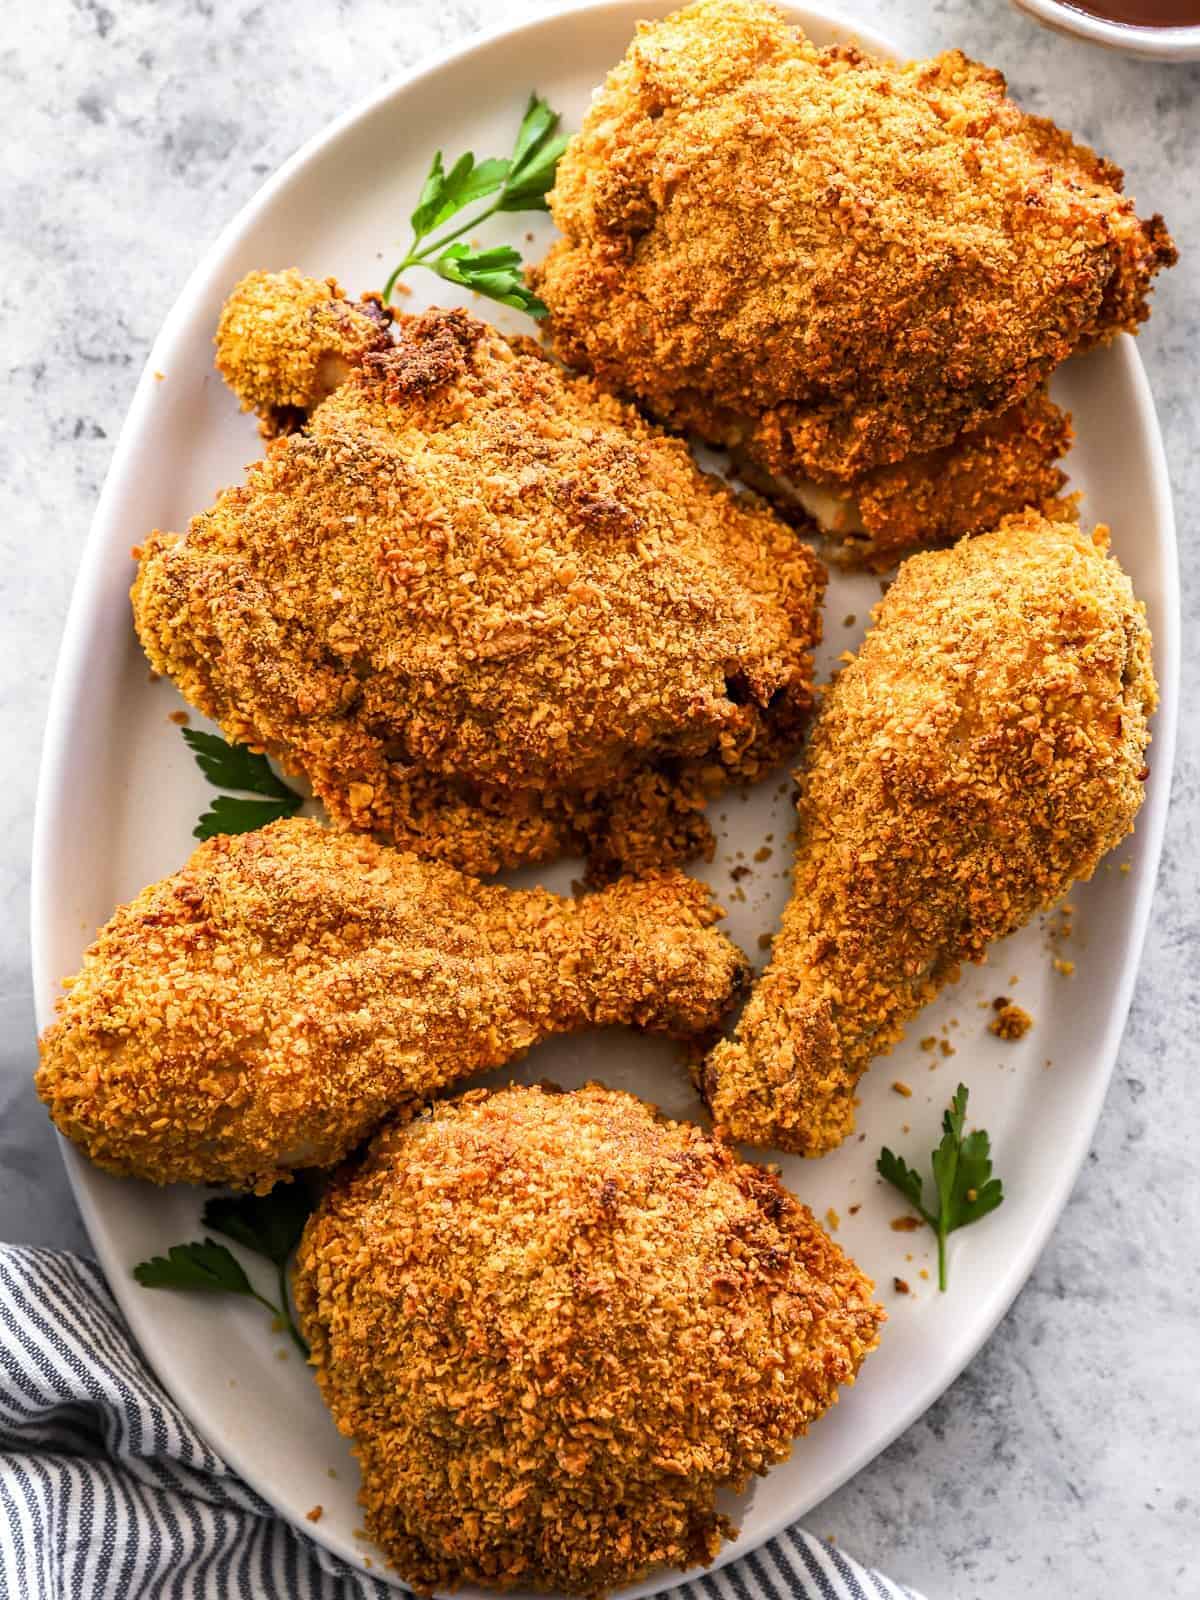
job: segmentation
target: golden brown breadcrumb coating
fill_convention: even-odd
[[[293,1278],[297,1308],[325,1399],[361,1463],[366,1529],[419,1594],[464,1582],[594,1595],[664,1565],[682,1568],[711,1561],[732,1529],[713,1501],[789,1455],[793,1440],[827,1409],[876,1343],[884,1314],[871,1300],[872,1285],[779,1182],[691,1126],[666,1121],[634,1097],[592,1085],[569,1095],[534,1087],[470,1093],[405,1126],[384,1129],[361,1168],[336,1182],[307,1226]]]
[[[388,326],[393,314],[373,298],[357,304],[348,301],[335,279],[313,280],[293,268],[277,273],[251,272],[238,283],[223,307],[215,340],[217,369],[246,409],[260,413],[266,436],[288,431],[333,392],[367,353],[389,348]]]
[[[1033,508],[1053,517],[1068,479],[1056,463],[1071,445],[1070,417],[1055,405],[1041,388],[997,418],[967,432],[944,448],[875,469],[855,482],[853,493],[864,533],[847,537],[844,548],[854,559],[882,570],[913,549],[952,543],[961,537],[982,533],[995,527],[1007,515]]]
[[[144,545],[133,598],[138,631],[151,661],[234,740],[264,749],[306,775],[336,821],[478,873],[569,852],[590,854],[597,874],[685,858],[712,846],[701,807],[723,784],[753,780],[797,745],[811,709],[811,648],[818,635],[824,569],[778,518],[695,468],[687,449],[584,380],[566,376],[527,340],[509,341],[461,310],[401,319],[396,347],[365,362],[313,415],[305,432],[275,442],[241,488],[229,490],[181,536],[156,532]]]
[[[1176,254],[1159,216],[1142,222],[1120,192],[1121,172],[1045,120],[1026,116],[1007,98],[1004,77],[954,51],[906,66],[879,62],[849,44],[819,49],[772,7],[749,0],[703,0],[657,23],[642,24],[625,58],[609,75],[559,165],[550,207],[563,236],[530,280],[551,310],[555,348],[568,364],[592,371],[606,387],[637,397],[659,418],[749,455],[774,475],[846,484],[873,468],[941,447],[1022,400],[1068,355],[1143,320],[1150,278]]]
[[[1033,508],[1052,518],[1074,512],[1060,497],[1068,479],[1056,463],[1071,445],[1070,416],[1054,405],[1043,387],[1001,415],[965,433],[941,449],[871,470],[840,491],[773,478],[746,457],[736,461],[741,476],[809,534],[833,541],[833,558],[841,564],[885,571],[912,550],[939,546],[992,529],[1006,516]]]
[[[704,886],[676,871],[620,882],[576,902],[548,893],[481,885],[454,870],[294,818],[253,833],[203,843],[180,872],[146,889],[102,929],[42,1041],[37,1087],[57,1126],[105,1169],[158,1182],[225,1183],[264,1191],[295,1166],[331,1166],[392,1113],[409,1109],[446,1084],[508,1063],[550,1034],[622,1022],[684,1038],[714,1029],[748,976],[742,953],[711,926],[719,914]]]
[[[1144,610],[1106,544],[1107,536],[1028,514],[949,551],[912,557],[902,566],[856,659],[841,672],[825,699],[802,771],[794,889],[766,971],[752,995],[733,1040],[718,1044],[702,1071],[703,1090],[718,1124],[738,1139],[813,1155],[832,1149],[852,1130],[855,1084],[873,1056],[888,1051],[910,1019],[959,969],[1093,872],[1101,857],[1130,832],[1143,795],[1149,717],[1157,701]]]

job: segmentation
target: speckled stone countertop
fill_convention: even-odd
[[[980,1356],[924,1419],[808,1519],[808,1526],[937,1600],[1033,1596],[1196,1596],[1200,1582],[1200,1267],[1200,1102],[1193,1081],[1200,1024],[1200,873],[1199,563],[1192,558],[1200,443],[1200,67],[1134,62],[1046,32],[1000,0],[842,0],[841,10],[892,35],[914,56],[955,44],[1003,69],[1023,106],[1054,117],[1121,163],[1144,210],[1162,209],[1183,252],[1183,264],[1162,282],[1141,345],[1166,436],[1184,557],[1184,708],[1171,818],[1154,917],[1127,1033],[1095,1144],[1067,1212],[1027,1287]],[[87,1249],[46,1119],[30,1088],[34,1026],[27,951],[27,886],[33,798],[45,707],[75,567],[118,430],[151,340],[201,250],[269,172],[335,113],[430,52],[526,8],[471,0],[294,0],[285,8],[233,0],[7,0],[0,50],[0,84],[11,113],[0,161],[0,318],[6,393],[0,419],[0,1238]]]

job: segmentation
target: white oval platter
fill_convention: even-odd
[[[1152,772],[1136,834],[1072,899],[1076,933],[1060,951],[1048,918],[1005,943],[916,1022],[907,1041],[863,1080],[858,1135],[822,1162],[782,1161],[783,1177],[819,1215],[838,1213],[838,1240],[875,1278],[891,1318],[858,1383],[783,1464],[735,1504],[742,1531],[720,1560],[748,1551],[803,1515],[873,1457],[934,1401],[983,1343],[1026,1279],[1067,1199],[1099,1114],[1128,1008],[1152,896],[1168,798],[1178,686],[1179,588],[1169,487],[1153,405],[1133,341],[1125,339],[1060,371],[1053,392],[1074,414],[1079,439],[1068,462],[1087,520],[1111,523],[1114,546],[1148,608],[1162,693],[1150,759]],[[60,982],[117,903],[181,864],[193,846],[191,829],[209,794],[168,715],[182,704],[169,682],[153,683],[133,634],[127,597],[131,547],[154,526],[179,529],[258,454],[256,434],[212,369],[211,339],[222,298],[246,269],[295,265],[316,276],[335,274],[353,294],[380,284],[405,243],[405,224],[433,150],[503,153],[532,87],[577,126],[593,88],[623,53],[638,18],[670,9],[659,0],[616,0],[485,35],[348,113],[286,163],[226,230],[192,275],[154,345],[118,445],[82,561],[59,662],[43,756],[34,853],[33,952],[40,1025],[49,1023]],[[358,1536],[357,1472],[305,1369],[251,1305],[141,1290],[129,1277],[132,1264],[196,1234],[202,1195],[189,1189],[159,1190],[101,1175],[66,1145],[63,1154],[94,1247],[143,1350],[181,1407],[238,1472],[298,1527],[352,1563],[380,1572],[380,1555]],[[998,1214],[953,1240],[950,1292],[940,1295],[930,1278],[931,1239],[889,1227],[903,1205],[875,1179],[874,1159],[885,1141],[924,1165],[945,1103],[960,1078],[971,1087],[971,1120],[989,1128],[1008,1198]],[[713,806],[719,850],[704,873],[728,908],[728,930],[757,960],[786,899],[790,818],[787,772]],[[670,1048],[616,1031],[549,1043],[508,1076],[576,1084],[593,1077],[636,1091],[683,1118],[698,1114],[685,1072]],[[822,669],[859,643],[878,580],[835,575],[829,590]],[[1002,1043],[986,1032],[987,1006],[997,993],[1014,994],[1036,1020],[1021,1043]],[[823,13],[788,7],[817,41],[853,37],[885,54],[893,47]],[[455,302],[453,286],[416,272],[407,306]],[[508,218],[510,238],[533,230],[532,259],[551,235],[549,219]],[[519,314],[489,305],[475,308],[510,330],[528,326]],[[579,865],[563,862],[539,878],[564,889]],[[665,1572],[628,1592],[647,1595],[678,1580]],[[1057,953],[1076,963],[1069,978],[1052,965]],[[1070,123],[1069,84],[1058,115]]]

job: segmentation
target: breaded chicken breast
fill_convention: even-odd
[[[826,698],[801,772],[794,891],[766,969],[731,1040],[717,1045],[702,1071],[702,1089],[718,1124],[737,1139],[815,1156],[834,1148],[852,1129],[855,1084],[873,1057],[889,1050],[910,1018],[969,962],[1093,873],[1101,857],[1130,833],[1143,796],[1148,721],[1157,699],[1144,609],[1106,545],[1106,534],[1026,515],[949,551],[911,557],[901,568],[856,659],[840,673]]]
[[[1007,98],[1004,77],[952,50],[930,61],[893,66],[846,44],[820,49],[774,8],[752,0],[701,0],[659,22],[642,25],[622,62],[612,71],[559,164],[550,210],[563,235],[530,280],[550,308],[554,348],[567,363],[592,372],[604,387],[635,397],[660,419],[742,454],[780,480],[813,480],[849,492],[871,471],[948,447],[1026,400],[1067,356],[1136,326],[1146,316],[1149,281],[1176,253],[1160,217],[1142,221],[1120,192],[1121,172],[1046,120],[1025,115]],[[1043,433],[1029,483],[1004,472],[1004,511],[1042,502],[1054,439]]]
[[[265,1191],[296,1167],[334,1165],[388,1115],[410,1110],[445,1085],[514,1060],[547,1035],[620,1022],[686,1039],[714,1029],[749,977],[743,954],[712,926],[719,914],[704,886],[676,871],[622,881],[581,900],[480,884],[452,870],[303,819],[288,819],[257,832],[203,843],[180,872],[146,889],[102,928],[42,1040],[37,1088],[59,1129],[106,1170],[158,1182],[222,1183]]]
[[[228,490],[184,535],[156,532],[143,544],[133,600],[137,629],[151,662],[234,740],[267,751],[306,776],[336,822],[480,874],[565,853],[588,853],[596,877],[686,858],[712,848],[703,803],[725,784],[753,780],[798,744],[811,709],[811,649],[818,635],[823,568],[777,517],[696,468],[683,444],[661,434],[587,380],[566,376],[527,340],[509,341],[461,310],[399,320],[395,348],[369,355],[311,415],[305,430],[274,442],[240,488]],[[265,362],[278,356],[269,330]]]
[[[592,1085],[569,1095],[534,1087],[470,1093],[376,1139],[363,1165],[337,1181],[307,1225],[294,1272],[295,1299],[322,1393],[361,1463],[366,1530],[418,1594],[466,1582],[594,1595],[665,1565],[683,1568],[709,1562],[732,1530],[714,1498],[789,1456],[793,1440],[824,1412],[875,1345],[884,1314],[872,1301],[871,1284],[779,1182],[690,1126],[665,1121],[634,1097]]]

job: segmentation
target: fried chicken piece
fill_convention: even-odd
[[[743,954],[712,926],[719,914],[704,886],[676,871],[620,882],[582,900],[478,884],[455,870],[293,818],[248,835],[214,838],[199,847],[184,868],[118,910],[90,948],[42,1041],[37,1087],[58,1128],[106,1170],[159,1182],[227,1183],[264,1192],[296,1166],[331,1166],[390,1115],[413,1107],[449,1083],[506,1064],[549,1035],[619,1022],[687,1039],[715,1028],[749,974]]]
[[[565,853],[589,853],[595,877],[686,858],[712,848],[702,806],[725,784],[751,781],[797,746],[811,711],[811,648],[819,635],[824,569],[777,517],[696,468],[687,450],[585,380],[565,375],[527,340],[509,341],[461,310],[400,319],[396,348],[372,356],[311,415],[306,431],[275,442],[241,488],[228,490],[185,536],[157,532],[144,544],[132,602],[148,658],[235,741],[263,749],[306,776],[336,821],[480,874]]]
[[[392,312],[376,298],[366,297],[357,305],[348,300],[335,279],[313,280],[292,269],[277,273],[252,272],[240,281],[222,309],[215,342],[217,368],[246,411],[255,410],[262,419],[265,437],[293,430],[307,414],[337,389],[367,354],[390,349]]]
[[[1003,414],[939,450],[872,470],[857,481],[852,493],[834,497],[827,489],[802,486],[797,490],[750,470],[746,479],[774,499],[790,499],[801,506],[816,525],[812,531],[838,540],[844,563],[885,571],[913,549],[944,545],[994,528],[1005,515],[1032,508],[1052,518],[1070,510],[1060,498],[1068,480],[1056,463],[1072,442],[1070,419],[1041,389]]]
[[[1002,75],[955,52],[902,66],[874,60],[849,44],[819,49],[775,9],[751,0],[703,0],[656,23],[642,24],[624,60],[612,71],[559,164],[550,207],[563,236],[530,280],[551,310],[554,346],[565,362],[592,371],[603,385],[641,400],[660,419],[745,454],[773,476],[852,486],[868,471],[944,447],[1022,401],[1068,356],[1143,321],[1151,277],[1177,255],[1160,217],[1139,221],[1113,166],[1043,119],[1026,116],[1007,97]]]
[[[733,1529],[713,1501],[790,1455],[793,1440],[825,1411],[876,1344],[884,1313],[872,1300],[872,1285],[780,1183],[691,1126],[667,1121],[632,1096],[593,1085],[571,1094],[522,1087],[468,1094],[376,1139],[362,1167],[337,1181],[307,1225],[293,1279],[298,1312],[324,1397],[361,1463],[366,1530],[420,1595],[466,1582],[594,1595],[661,1567],[707,1564]]]
[[[873,1056],[887,1052],[919,1009],[958,974],[961,961],[983,961],[988,946],[1048,907],[1129,833],[1142,800],[1149,717],[1156,702],[1149,631],[1128,579],[1106,551],[1107,529],[1090,538],[1077,527],[1028,514],[949,551],[911,557],[878,607],[862,650],[829,690],[802,770],[795,886],[767,969],[745,1009],[734,1040],[718,1044],[700,1073],[716,1123],[738,1139],[815,1156],[835,1147],[853,1128],[854,1087]]]
[[[855,483],[854,496],[865,535],[847,541],[856,558],[880,570],[893,566],[902,555],[917,548],[947,544],[994,528],[1006,515],[1032,508],[1052,518],[1063,509],[1058,500],[1068,480],[1056,462],[1069,448],[1072,436],[1069,416],[1054,404],[1041,388],[999,416],[967,432],[946,447],[874,469]]]

